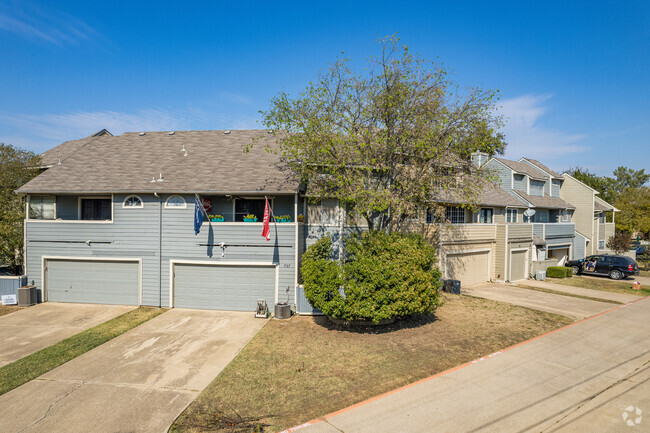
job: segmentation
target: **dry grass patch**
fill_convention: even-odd
[[[650,271],[642,270],[640,270],[640,276],[650,278]]]
[[[616,293],[628,294],[640,296],[645,296],[650,295],[650,288],[644,286],[642,290],[636,290],[632,288],[634,280],[612,280],[605,277],[590,277],[574,276],[570,278],[561,279],[547,278],[548,282],[576,287],[606,291]]]
[[[444,304],[434,316],[399,321],[387,327],[368,329],[345,328],[332,325],[325,317],[295,317],[287,321],[270,321],[177,420],[170,431],[189,432],[214,432],[277,431],[323,415],[432,375],[573,322],[566,317],[468,296],[447,296]]]
[[[23,307],[14,306],[8,305],[10,306],[0,305],[0,316],[6,315],[22,309],[25,307]]]

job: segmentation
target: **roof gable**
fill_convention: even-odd
[[[501,163],[507,167],[512,170],[517,174],[523,174],[528,176],[532,179],[537,180],[546,180],[549,178],[543,172],[526,163],[499,158],[494,157],[493,159]]]

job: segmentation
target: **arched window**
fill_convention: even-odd
[[[187,207],[185,199],[181,196],[179,195],[173,195],[169,197],[165,203],[165,208],[168,208],[183,209]]]
[[[125,208],[143,208],[144,206],[142,199],[138,196],[134,195],[131,195],[126,197],[123,203],[122,207]]]

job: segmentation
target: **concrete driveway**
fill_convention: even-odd
[[[266,320],[254,318],[252,313],[173,309],[139,326],[34,380],[0,397],[0,431],[7,432],[154,432],[165,432],[176,418],[236,355],[265,324]]]
[[[467,295],[509,303],[533,309],[559,314],[570,317],[577,320],[594,315],[617,306],[619,304],[608,303],[555,294],[541,292],[505,284],[493,283],[486,283],[481,285],[471,286],[462,289],[462,293]]]
[[[134,309],[136,307],[128,306],[88,304],[53,303],[46,302],[0,317],[0,366],[5,365],[62,340]]]

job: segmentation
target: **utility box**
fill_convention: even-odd
[[[537,270],[535,275],[535,279],[538,280],[542,281],[545,280],[546,276],[546,271],[544,270]]]
[[[35,286],[23,286],[18,288],[18,306],[24,307],[34,305],[37,303],[37,291]]]
[[[443,283],[443,291],[454,294],[460,294],[461,292],[461,282],[458,280],[454,280],[450,279],[448,280],[444,280]]]

